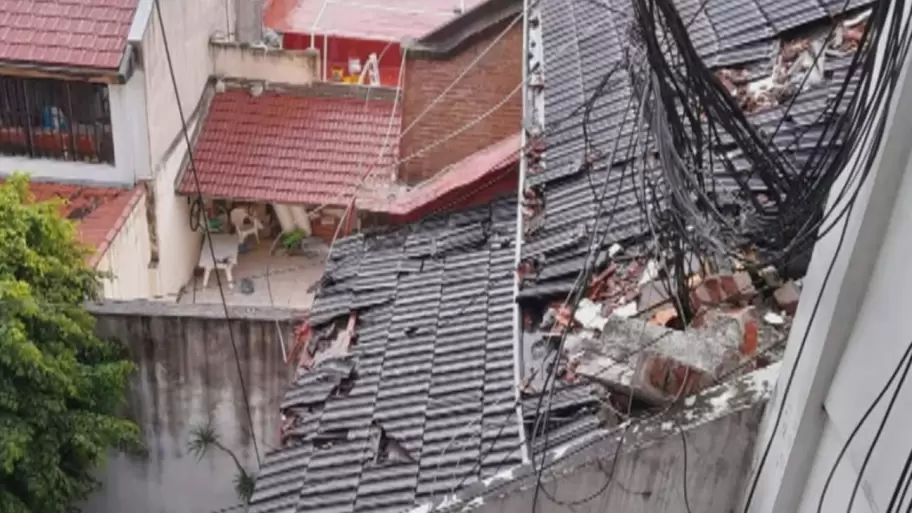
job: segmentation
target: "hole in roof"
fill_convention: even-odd
[[[402,443],[396,438],[390,435],[383,426],[375,420],[372,423],[373,432],[372,435],[374,446],[374,464],[380,464],[402,462],[415,462],[415,460]]]
[[[328,430],[318,434],[314,437],[313,442],[314,447],[319,450],[323,450],[328,449],[348,439],[349,429],[340,429]]]
[[[344,397],[349,395],[351,391],[354,387],[359,376],[357,370],[353,369],[350,374],[342,378],[342,379],[336,388],[335,395]]]

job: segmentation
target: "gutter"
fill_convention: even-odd
[[[529,34],[529,0],[523,0],[523,10],[522,77],[523,81],[522,102],[522,127],[520,141],[519,169],[516,213],[517,217],[515,243],[514,270],[518,269],[521,260],[524,228],[523,223],[523,206],[522,202],[527,165],[525,154],[525,150],[528,139],[528,134],[525,128],[525,119],[529,112],[528,92],[526,86],[529,69],[529,54],[528,50]],[[514,272],[513,301],[513,337],[514,388],[516,404],[515,413],[519,431],[520,450],[523,463],[530,463],[529,445],[527,441],[522,404],[523,342],[523,323],[522,310],[518,300],[520,289],[520,277],[518,272]]]

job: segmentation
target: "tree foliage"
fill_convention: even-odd
[[[57,202],[35,203],[28,192],[27,178],[17,175],[0,185],[0,513],[65,513],[100,486],[93,474],[110,449],[133,451],[140,449],[139,427],[122,417],[129,375],[134,369],[121,345],[95,336],[93,317],[80,306],[98,294],[100,277],[85,264],[86,250],[76,242],[74,223],[62,218]]]

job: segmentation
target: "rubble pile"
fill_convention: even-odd
[[[673,272],[660,260],[625,255],[623,251],[615,250],[612,256],[587,284],[585,296],[573,310],[562,298],[546,304],[538,322],[528,306],[524,317],[525,343],[535,346],[524,354],[533,360],[524,365],[525,369],[548,368],[554,364],[544,347],[558,347],[563,337],[563,351],[557,362],[558,386],[588,385],[604,408],[625,411],[631,398],[647,408],[665,405],[681,397],[694,394],[725,379],[751,371],[779,358],[769,350],[783,344],[796,310],[800,289],[798,282],[781,280],[774,267],[752,272],[744,270],[722,271],[706,275],[700,270],[688,277],[690,305],[695,315],[686,324],[680,319],[669,277]],[[527,380],[525,394],[538,394],[543,386],[543,379]],[[703,269],[698,264],[691,269]]]
[[[787,102],[802,90],[812,87],[824,80],[825,61],[829,58],[844,58],[858,51],[870,11],[867,11],[851,18],[840,20],[835,25],[815,30],[811,33],[788,38],[779,42],[778,49],[772,60],[772,66],[745,68],[723,68],[716,71],[716,76],[746,114],[760,113]]]

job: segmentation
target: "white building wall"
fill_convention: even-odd
[[[194,111],[214,70],[209,48],[209,40],[213,34],[225,32],[232,21],[226,19],[225,0],[159,0],[182,106],[186,117]],[[146,82],[146,100],[150,138],[150,156],[153,163],[161,163],[173,142],[181,133],[181,125],[162,37],[162,27],[153,8],[142,42],[143,64]]]
[[[162,36],[162,25],[153,4],[149,8],[149,21],[141,40],[145,86],[145,106],[149,138],[149,157],[152,163],[157,245],[159,258],[154,296],[173,300],[191,276],[198,260],[201,243],[201,234],[190,229],[188,200],[175,194],[175,182],[187,149],[182,134],[182,126]],[[210,38],[216,33],[225,33],[234,21],[225,17],[233,17],[231,8],[227,12],[224,0],[159,0],[174,71],[184,115],[189,119],[197,109],[214,69],[209,47]]]
[[[165,299],[176,300],[179,291],[189,280],[198,262],[202,244],[202,232],[192,230],[190,223],[190,208],[185,197],[177,196],[174,192],[176,179],[186,153],[186,146],[181,143],[163,164],[154,180],[156,228],[159,260],[158,264],[157,295]]]
[[[909,256],[912,252],[912,166],[909,141],[912,136],[912,81],[908,75],[912,62],[907,57],[892,103],[880,107],[887,117],[886,132],[873,165],[848,216],[816,244],[787,348],[779,384],[766,414],[755,456],[755,470],[762,456],[766,456],[747,509],[750,513],[885,512],[903,465],[912,448],[909,427],[912,423],[912,384],[907,380],[900,391],[890,417],[885,419],[886,408],[897,385],[893,385],[861,426],[850,445],[847,441],[886,384],[912,339],[907,327],[912,305],[912,272],[908,271]],[[843,447],[848,447],[824,495],[824,486]],[[831,198],[831,206],[839,213],[851,194],[838,202]],[[880,440],[868,456],[876,431],[883,424]],[[850,508],[849,501],[857,482],[857,494]],[[908,5],[905,14],[892,18],[909,20]],[[903,507],[912,499],[909,494]]]
[[[103,280],[103,294],[106,299],[123,300],[148,298],[152,292],[148,269],[151,251],[148,225],[146,215],[146,204],[144,193],[133,206],[116,235],[96,265],[96,270],[111,275]]]

